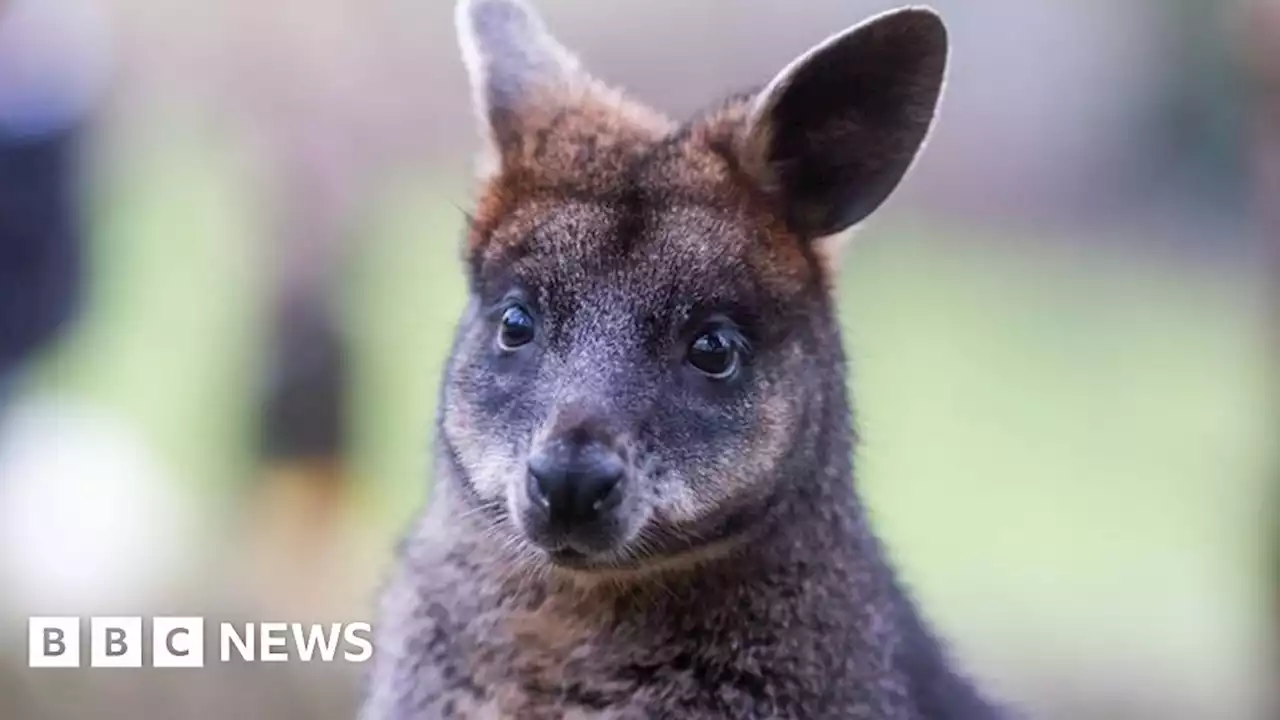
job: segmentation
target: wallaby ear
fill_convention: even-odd
[[[939,16],[931,9],[910,7],[884,13],[825,40],[792,62],[754,98],[742,138],[743,164],[765,191],[777,197],[792,229],[811,239],[825,238],[847,230],[876,210],[898,185],[919,152],[932,125],[944,81],[948,55],[947,31]]]
[[[473,105],[484,136],[495,159],[512,150],[523,136],[532,115],[550,108],[590,82],[577,59],[549,34],[537,13],[522,0],[459,0],[454,14],[463,58],[471,83]]]

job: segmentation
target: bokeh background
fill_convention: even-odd
[[[0,618],[0,718],[351,718],[362,665],[214,665],[202,670],[30,670],[25,667],[27,615],[168,613],[248,620],[366,620],[396,539],[426,494],[434,394],[463,291],[458,254],[476,138],[448,0],[0,0]],[[974,675],[1035,718],[1275,718],[1280,580],[1280,438],[1274,418],[1280,253],[1280,4],[1272,0],[935,0],[953,28],[953,68],[938,130],[914,173],[849,249],[839,290],[861,435],[859,482],[874,519],[911,587]],[[895,3],[879,0],[656,0],[616,3],[540,0],[548,24],[599,75],[674,115],[688,114],[718,96],[762,82],[814,42]]]

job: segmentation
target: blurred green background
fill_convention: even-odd
[[[849,247],[839,291],[861,438],[858,481],[875,521],[910,585],[976,674],[1039,718],[1263,718],[1274,684],[1276,446],[1271,245],[1277,235],[1266,213],[1277,126],[1268,55],[1251,53],[1249,3],[968,3],[938,1],[953,25],[955,65],[938,133],[913,177]],[[90,281],[84,313],[25,373],[0,450],[12,486],[62,461],[63,504],[90,503],[74,489],[124,456],[102,446],[98,432],[145,455],[154,473],[127,494],[95,494],[104,510],[119,496],[120,533],[138,535],[91,571],[42,575],[40,568],[70,564],[101,540],[38,494],[9,493],[9,508],[49,513],[38,529],[8,535],[12,592],[0,598],[14,631],[0,635],[0,717],[201,717],[231,694],[245,717],[350,717],[359,667],[292,666],[293,682],[255,666],[174,680],[147,672],[105,680],[87,669],[54,676],[25,669],[25,615],[63,612],[143,614],[166,607],[190,614],[365,619],[394,542],[425,496],[435,391],[464,289],[457,256],[474,139],[447,4],[329,2],[207,8],[109,3],[114,74],[87,159]],[[816,40],[890,3],[666,2],[648,3],[541,2],[554,30],[602,75],[675,114],[767,75]],[[343,442],[325,453],[263,453],[264,413],[284,297],[318,306],[344,342]],[[67,416],[40,433],[26,429],[49,407]],[[47,555],[35,545],[58,536]]]

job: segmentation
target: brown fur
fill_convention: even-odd
[[[400,550],[398,565],[384,595],[363,720],[426,718],[825,718],[983,720],[996,716],[951,666],[892,573],[854,493],[844,360],[830,289],[834,264],[818,243],[860,221],[896,185],[922,143],[939,91],[946,38],[935,15],[911,10],[832,38],[761,91],[724,102],[679,125],[617,94],[586,74],[518,0],[463,0],[459,17],[488,159],[466,244],[471,303],[461,319],[443,386],[432,499]],[[617,456],[625,469],[620,502],[573,535],[557,537],[530,501],[531,456],[559,441]],[[713,378],[689,361],[693,341],[710,333],[731,344],[736,372]],[[533,318],[533,342],[504,348],[494,338],[511,306]]]
[[[609,202],[637,186],[663,199],[669,209],[683,208],[700,217],[692,222],[712,227],[719,223],[760,229],[769,239],[763,243],[758,236],[719,237],[695,232],[680,234],[693,242],[740,242],[751,255],[752,270],[784,292],[808,281],[811,268],[800,238],[786,226],[780,214],[735,163],[733,154],[746,113],[746,99],[737,99],[681,128],[630,110],[620,117],[605,115],[613,109],[596,105],[562,111],[527,129],[498,173],[483,184],[468,234],[468,247],[474,262],[497,261],[526,243],[538,220],[579,203],[585,213],[606,211]]]

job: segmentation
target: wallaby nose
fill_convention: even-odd
[[[565,529],[586,524],[596,520],[621,502],[625,466],[618,454],[596,443],[579,445],[562,442],[554,442],[533,454],[529,459],[528,493],[534,505],[549,515],[552,523]]]

